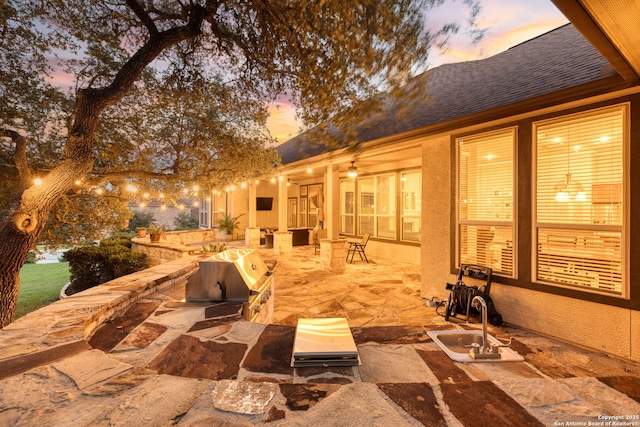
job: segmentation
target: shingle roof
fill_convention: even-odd
[[[358,130],[361,141],[368,141],[449,121],[583,84],[603,79],[603,69],[608,63],[578,31],[573,25],[567,24],[486,59],[442,65],[412,79],[412,83],[420,83],[427,91],[430,100],[415,105],[402,119],[398,119],[391,113],[374,124]],[[309,146],[302,136],[298,136],[276,147],[284,164],[320,154],[327,150],[324,145]]]

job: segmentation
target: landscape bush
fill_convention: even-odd
[[[137,234],[130,232],[120,232],[110,236],[104,239],[100,242],[100,245],[106,246],[121,245],[131,249],[132,245],[131,238]]]
[[[156,222],[155,216],[150,212],[138,211],[134,211],[132,218],[129,221],[128,226],[130,230],[134,230],[137,228],[148,228],[152,223]]]
[[[174,225],[176,230],[180,230],[199,229],[199,221],[197,215],[194,215],[189,212],[181,212],[174,218]]]
[[[131,243],[121,236],[114,236],[103,240],[97,245],[86,245],[68,250],[65,254],[65,259],[69,261],[70,277],[70,284],[67,290],[68,295],[74,294],[109,281],[119,277],[139,271],[148,267],[147,255],[130,250]]]

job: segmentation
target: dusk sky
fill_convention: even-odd
[[[477,27],[487,29],[483,38],[476,46],[471,43],[472,38],[469,34],[466,22],[470,14],[469,9],[462,0],[449,1],[428,15],[428,24],[430,28],[439,28],[443,23],[454,21],[460,25],[460,32],[449,40],[449,49],[445,52],[432,52],[428,67],[432,68],[445,63],[451,63],[486,58],[494,55],[522,42],[526,41],[567,23],[568,21],[549,0],[481,0],[481,11],[477,18]],[[288,104],[282,103],[270,109],[271,115],[267,124],[272,134],[281,144],[299,133],[300,124],[295,121],[295,112]]]
[[[429,13],[427,21],[428,28],[440,28],[444,23],[453,21],[460,25],[460,32],[450,39],[448,51],[444,52],[433,51],[430,56],[428,68],[432,68],[445,63],[451,63],[486,58],[494,55],[522,42],[533,38],[569,22],[557,9],[550,0],[481,0],[481,11],[477,19],[477,28],[486,29],[484,36],[480,42],[474,45],[466,23],[470,15],[470,11],[463,0],[449,0],[441,7]],[[278,105],[274,105],[269,109],[271,116],[268,120],[267,125],[272,135],[281,144],[299,133],[300,125],[295,119],[295,111],[284,99]],[[52,76],[58,86],[71,86],[73,81],[73,77],[59,73]]]

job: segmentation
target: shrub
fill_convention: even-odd
[[[132,233],[117,233],[119,234],[112,235],[104,239],[99,243],[103,246],[108,246],[119,245],[124,246],[130,249],[132,246],[131,238],[136,235]]]
[[[189,212],[182,211],[176,216],[174,220],[174,224],[177,230],[199,229],[199,222],[198,217],[193,215]]]
[[[73,294],[107,282],[116,278],[139,271],[148,267],[148,260],[145,254],[134,252],[125,245],[122,237],[115,237],[104,239],[98,246],[88,245],[71,249],[65,253],[65,259],[68,260],[71,274],[70,285],[67,290],[67,294]]]
[[[137,228],[146,228],[156,221],[155,217],[154,217],[153,213],[149,212],[139,211],[134,211],[133,215],[128,224],[130,230],[134,230]]]
[[[218,253],[223,251],[227,249],[226,248],[225,243],[213,243],[211,244],[202,246],[202,252],[207,253]]]

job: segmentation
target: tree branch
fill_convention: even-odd
[[[0,137],[10,138],[15,144],[15,152],[12,157],[16,168],[17,168],[19,177],[23,184],[23,188],[28,187],[31,183],[32,177],[32,173],[28,163],[27,154],[26,156],[27,138],[13,130],[5,129],[0,129]]]
[[[155,24],[143,7],[139,3],[137,0],[127,0],[126,3],[141,21],[146,28],[149,32],[151,36],[158,34],[158,30]]]
[[[137,50],[118,72],[109,86],[101,88],[87,88],[79,90],[77,94],[77,100],[74,111],[75,120],[69,134],[69,138],[66,150],[66,155],[71,158],[92,158],[93,142],[94,133],[100,112],[108,105],[113,105],[122,99],[139,78],[145,68],[149,64],[168,48],[183,41],[195,38],[201,34],[201,27],[203,22],[210,17],[215,15],[217,9],[194,6],[191,10],[187,24],[160,32],[152,33],[146,43]],[[135,3],[134,7],[141,7],[135,0],[127,0],[128,3]]]

